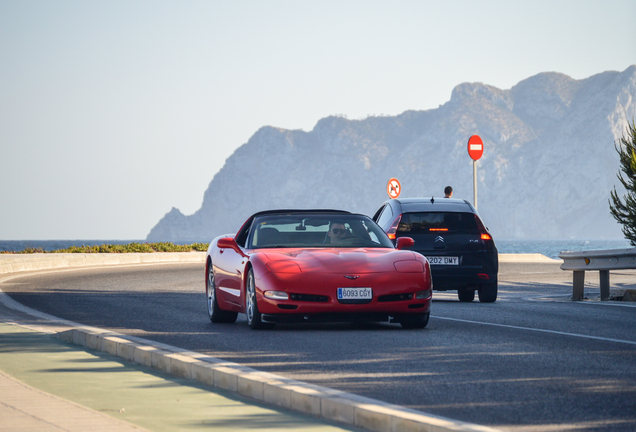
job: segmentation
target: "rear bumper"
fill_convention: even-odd
[[[457,290],[475,288],[480,285],[493,283],[497,283],[498,273],[498,256],[496,253],[492,254],[460,254],[461,258],[460,264],[455,266],[447,265],[431,265],[431,273],[433,285],[433,289],[436,291]]]
[[[433,290],[437,291],[458,290],[470,288],[475,288],[480,285],[493,283],[497,283],[497,273],[487,273],[482,270],[478,271],[467,271],[463,272],[458,269],[454,272],[442,271],[437,272],[432,268]]]

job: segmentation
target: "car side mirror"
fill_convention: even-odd
[[[401,250],[407,248],[412,247],[415,243],[413,239],[409,237],[399,237],[397,240],[396,245],[396,249]]]
[[[230,237],[226,237],[219,239],[217,242],[217,247],[220,249],[231,249],[243,256],[245,256],[243,252],[238,245],[234,239]]]

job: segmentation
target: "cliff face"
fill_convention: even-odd
[[[480,213],[496,238],[621,238],[620,227],[609,215],[608,194],[618,182],[616,176],[620,166],[613,144],[624,134],[627,123],[636,117],[636,65],[622,72],[605,72],[579,81],[559,73],[543,73],[522,81],[507,91],[479,83],[463,83],[454,88],[450,101],[437,109],[425,111],[409,111],[394,117],[371,117],[364,120],[353,120],[337,117],[322,118],[311,132],[264,127],[259,130],[227,160],[225,165],[214,177],[205,193],[202,208],[189,217],[173,208],[150,232],[148,240],[209,240],[217,235],[235,232],[249,215],[260,210],[282,208],[338,208],[372,215],[386,198],[386,182],[396,176],[402,183],[402,197],[442,196],[445,185],[453,185],[454,197],[472,200],[472,161],[467,154],[466,145],[469,135],[480,134],[485,144],[484,156],[478,163],[478,204]]]

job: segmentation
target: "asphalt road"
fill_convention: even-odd
[[[211,324],[206,315],[203,265],[179,264],[64,271],[21,277],[2,284],[0,288],[22,304],[65,319],[141,337],[200,352],[292,378],[358,394],[440,415],[511,431],[636,431],[636,304],[598,301],[598,276],[590,273],[586,287],[590,301],[570,302],[572,272],[560,271],[558,263],[500,264],[500,295],[495,304],[459,303],[455,292],[434,293],[431,320],[425,330],[403,330],[399,325],[385,324],[352,325],[346,324],[280,325],[269,331],[250,331],[242,314],[236,324]],[[611,273],[612,286],[634,285],[636,271],[623,271]]]

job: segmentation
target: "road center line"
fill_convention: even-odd
[[[632,345],[636,345],[636,342],[624,340],[579,334],[557,331],[517,326],[482,322],[460,319],[435,316],[431,316],[431,318],[467,323],[484,325],[530,331],[554,334],[568,336],[611,342],[622,343]]]

